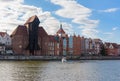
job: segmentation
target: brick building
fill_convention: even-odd
[[[58,55],[67,55],[68,51],[68,37],[64,30],[63,31],[62,24],[60,24],[60,29],[56,32],[56,36],[55,37],[59,38],[57,39],[58,43],[57,49],[58,53]]]
[[[38,36],[37,40],[39,49],[35,49],[34,52],[35,53],[31,53],[30,49],[28,49],[29,47],[30,40],[33,40],[31,39],[30,38],[30,33],[32,33],[30,32],[34,33],[35,30],[33,30],[33,32],[31,30],[33,29],[32,26],[30,30],[29,24],[30,26],[30,24],[37,25],[35,24],[38,20],[37,16],[33,16],[31,17],[30,17],[24,25],[20,25],[15,29],[11,35],[12,43],[12,47],[15,54],[19,54],[22,55],[20,54],[31,55],[59,55],[58,51],[60,50],[57,50],[57,45],[59,45],[58,41],[55,40],[55,36],[51,35],[48,35],[46,31],[45,31],[43,27],[38,27],[36,31],[37,31],[37,34],[34,36]],[[33,38],[34,39],[32,43],[36,40]]]
[[[92,54],[99,55],[100,53],[102,41],[99,39],[94,39],[82,37],[78,35],[77,37],[75,34],[73,36],[69,36],[67,35],[62,27],[62,24],[60,24],[60,28],[56,33],[56,35],[48,35],[44,28],[39,26],[40,21],[39,20],[37,16],[33,16],[29,18],[24,25],[20,25],[15,29],[11,35],[12,43],[12,48],[15,54],[35,55],[51,55],[49,56],[58,55],[68,55],[81,56],[81,54],[84,55],[94,55]],[[110,55],[114,55],[116,56],[120,54],[120,46],[114,43],[105,43],[106,50],[109,56]]]
[[[74,35],[73,38],[73,54],[77,56],[79,56],[81,53],[81,40],[80,36],[78,36]]]
[[[12,47],[15,54],[19,54],[32,55],[78,55],[76,56],[81,55],[81,37],[79,36],[71,36],[69,37],[65,32],[62,27],[62,25],[61,23],[60,28],[56,33],[56,35],[48,35],[46,31],[42,28],[44,27],[39,27],[38,24],[39,24],[39,20],[37,16],[33,16],[29,18],[24,25],[20,25],[15,29],[11,35],[12,41]],[[33,49],[34,48],[36,49]]]
[[[111,43],[107,42],[103,45],[105,46],[106,54],[110,56],[116,56],[120,55],[120,48],[118,44],[114,43]]]

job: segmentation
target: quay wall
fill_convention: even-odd
[[[62,56],[23,56],[25,55],[20,56],[14,55],[15,56],[11,55],[0,55],[0,60],[47,60],[45,61],[52,60],[61,60]],[[66,56],[67,60],[120,60],[120,56],[67,56],[67,58]]]

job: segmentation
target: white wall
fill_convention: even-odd
[[[3,44],[8,45],[6,46],[11,45],[11,39],[9,35],[7,34],[5,34],[3,38],[0,34],[0,43]]]

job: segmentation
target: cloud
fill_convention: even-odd
[[[113,32],[106,32],[102,34],[104,35],[103,41],[104,40],[109,41],[107,40],[111,41],[112,38],[113,40],[114,34]]]
[[[114,31],[118,29],[118,27],[113,27],[112,30]]]
[[[3,31],[8,30],[9,35],[18,25],[23,25],[30,16],[37,15],[39,18],[41,22],[41,24],[40,25],[44,27],[49,34],[55,34],[58,28],[59,28],[59,24],[60,24],[59,20],[52,16],[51,13],[52,12],[44,11],[43,12],[42,8],[39,8],[35,6],[26,5],[24,4],[24,0],[0,0],[0,6],[1,4],[0,11],[1,11],[0,18],[1,19],[0,22],[0,30]],[[69,24],[65,23],[69,26],[65,27],[65,29],[69,27],[70,28],[72,28]]]
[[[61,6],[61,8],[56,11],[55,14],[59,15],[60,16],[65,18],[72,19],[71,23],[72,22],[79,25],[80,30],[81,28],[82,34],[83,35],[89,37],[93,37],[91,38],[96,37],[98,36],[96,35],[99,31],[96,29],[98,24],[99,24],[99,20],[92,20],[88,17],[90,17],[92,13],[92,10],[80,4],[79,4],[74,0],[51,0],[51,4],[52,2],[53,4]],[[93,32],[94,31],[96,32]]]
[[[111,9],[101,10],[100,11],[100,12],[104,12],[108,13],[115,12],[119,10],[119,8],[109,8]]]
[[[109,35],[112,35],[114,33],[110,32],[107,32],[103,34]]]

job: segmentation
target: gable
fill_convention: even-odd
[[[114,48],[112,44],[110,44],[109,48],[112,49]]]

